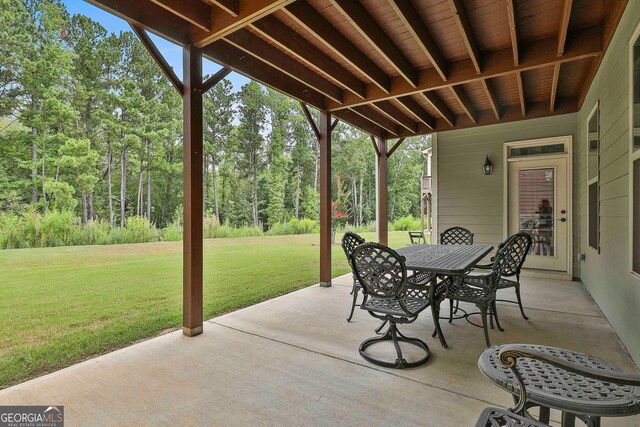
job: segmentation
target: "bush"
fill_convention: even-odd
[[[265,234],[270,236],[279,235],[306,234],[310,234],[318,231],[319,229],[317,221],[305,218],[300,220],[293,218],[291,220],[285,223],[274,223]]]
[[[421,226],[420,219],[415,218],[411,215],[405,217],[397,219],[393,224],[393,231],[412,231],[419,230]]]
[[[27,247],[26,237],[24,234],[24,230],[20,223],[20,218],[16,215],[12,215],[0,214],[0,249],[14,249]]]
[[[162,241],[178,241],[182,240],[183,236],[183,229],[181,225],[174,222],[165,227],[162,231]]]
[[[159,234],[155,226],[151,224],[145,217],[129,217],[126,222],[124,235],[127,243],[141,243],[155,241],[159,241]]]

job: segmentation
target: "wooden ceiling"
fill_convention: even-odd
[[[573,112],[579,110],[628,0],[135,0],[86,0],[127,20],[134,26],[148,30],[184,46],[191,44],[201,48],[206,57],[314,107],[331,111],[334,116],[380,138],[388,139]]]

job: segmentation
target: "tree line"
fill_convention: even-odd
[[[30,212],[72,212],[82,226],[97,221],[124,228],[129,218],[140,217],[162,229],[181,219],[182,185],[182,106],[180,98],[133,32],[109,33],[102,25],[81,14],[71,16],[59,0],[0,0],[0,139],[0,215],[15,216]],[[319,171],[319,146],[298,103],[275,91],[252,81],[236,90],[226,78],[204,95],[204,210],[219,223],[232,227],[251,226],[265,230],[294,219],[317,219],[319,215],[318,179]],[[340,122],[333,132],[332,172],[335,183],[339,176],[347,185],[349,224],[360,228],[375,220],[375,156],[368,135]],[[423,167],[421,150],[430,145],[429,137],[409,138],[389,160],[389,220],[419,214],[419,177]]]

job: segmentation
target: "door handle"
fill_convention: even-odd
[[[561,214],[566,214],[566,210],[562,209],[564,210],[561,210]]]
[[[566,218],[561,218],[560,221],[562,222],[566,222]]]

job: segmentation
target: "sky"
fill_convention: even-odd
[[[122,31],[131,31],[129,25],[123,20],[105,11],[82,0],[62,0],[70,14],[82,14],[100,23],[108,32],[118,33]],[[174,69],[179,78],[182,78],[182,47],[159,37],[153,34],[149,33],[150,37],[154,42],[167,61]],[[232,71],[226,78],[233,84],[234,92],[239,91],[242,86],[250,81],[249,79]],[[203,58],[203,75],[213,74],[219,70],[221,66]]]

